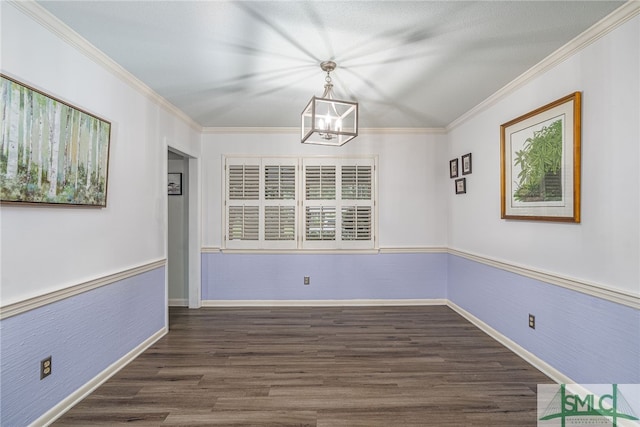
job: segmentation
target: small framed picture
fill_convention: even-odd
[[[465,194],[466,192],[466,178],[455,179],[455,193],[458,194]]]
[[[458,171],[458,158],[455,159],[451,160],[450,161],[450,178],[454,178],[459,176]]]
[[[168,195],[182,195],[182,173],[168,173]]]
[[[462,156],[462,175],[472,174],[472,155],[473,154],[469,153]]]

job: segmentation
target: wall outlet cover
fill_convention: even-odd
[[[50,356],[41,361],[40,364],[40,378],[41,380],[51,375],[52,371],[52,357]]]

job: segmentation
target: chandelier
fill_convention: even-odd
[[[333,86],[330,74],[338,65],[332,61],[325,61],[320,64],[321,69],[327,73],[325,80],[324,92],[321,97],[313,96],[301,115],[301,142],[307,144],[314,144],[340,146],[354,138],[358,135],[358,103],[333,99]]]

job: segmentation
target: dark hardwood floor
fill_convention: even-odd
[[[54,426],[138,425],[153,426],[223,425],[247,426],[536,426],[536,387],[538,383],[553,383],[550,379],[491,338],[446,306],[403,307],[205,308],[197,310],[170,308],[170,333],[163,338],[57,421]]]

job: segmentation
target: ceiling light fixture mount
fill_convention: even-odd
[[[358,135],[358,102],[336,100],[333,95],[333,85],[330,73],[338,67],[334,61],[325,61],[320,64],[321,69],[326,72],[324,92],[321,97],[313,96],[302,113],[301,118],[301,142],[307,144],[315,144],[335,146],[341,146]]]

